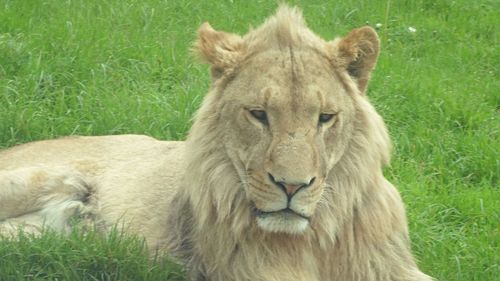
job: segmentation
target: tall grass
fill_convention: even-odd
[[[386,1],[305,1],[289,1],[301,6],[310,27],[325,38],[333,38],[361,25],[376,26],[382,41],[382,52],[368,94],[388,124],[395,146],[392,164],[385,173],[400,190],[407,206],[413,248],[423,270],[441,280],[500,280],[500,243],[499,142],[500,60],[498,21],[499,2],[491,0],[467,1],[424,0]],[[190,125],[190,120],[208,88],[209,79],[206,67],[195,62],[188,52],[199,24],[208,19],[215,28],[243,34],[250,25],[256,26],[267,16],[273,13],[277,5],[271,1],[209,1],[111,0],[101,1],[65,0],[14,1],[0,0],[0,147],[7,147],[20,143],[72,134],[91,135],[130,133],[148,134],[161,139],[183,139]],[[140,280],[130,276],[161,268],[158,264],[150,265],[139,251],[127,253],[129,242],[118,244],[90,237],[70,239],[49,235],[33,242],[0,242],[0,276],[17,270],[20,275],[8,275],[22,280],[23,272],[33,272],[15,264],[21,257],[46,276],[67,267],[60,279],[69,280],[83,272],[102,272],[103,276],[92,275],[99,280]],[[80,260],[108,258],[105,248],[111,245],[123,253],[110,263],[76,263]],[[132,275],[122,278],[115,275],[122,266]],[[30,258],[35,248],[48,259]],[[92,253],[90,244],[103,245]],[[59,264],[52,269],[44,264]],[[128,266],[131,258],[135,266]]]
[[[50,231],[46,232],[40,237],[19,233],[17,240],[5,240],[0,243],[0,280],[4,281],[39,280],[69,280],[73,281],[94,280],[144,280],[153,281],[164,280],[179,281],[184,280],[182,268],[164,259],[154,258],[154,253],[149,253],[141,238],[123,235],[116,229],[106,235],[92,231],[73,231],[66,236]]]

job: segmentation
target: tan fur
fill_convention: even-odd
[[[307,29],[299,10],[282,6],[276,14],[259,27],[242,36],[216,31],[206,23],[200,27],[196,51],[212,68],[213,86],[202,104],[186,142],[164,142],[141,136],[83,137],[25,144],[0,153],[0,233],[6,224],[17,226],[23,219],[34,225],[40,225],[40,215],[48,226],[61,224],[59,219],[56,224],[49,218],[88,214],[103,228],[121,222],[126,231],[143,234],[151,248],[166,252],[186,265],[192,280],[245,280],[249,281],[306,280],[370,281],[389,280],[423,281],[432,279],[419,271],[411,254],[404,208],[398,192],[383,176],[381,168],[389,162],[390,142],[384,123],[364,94],[379,51],[378,37],[373,29],[366,27],[355,30],[345,37],[326,42]],[[19,198],[31,204],[10,204]],[[320,116],[333,118],[324,122],[319,122]],[[67,202],[82,202],[80,208]]]

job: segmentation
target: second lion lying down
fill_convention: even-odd
[[[207,23],[201,26],[196,47],[200,57],[210,64],[213,84],[196,116],[194,123],[186,142],[165,142],[142,136],[77,137],[30,143],[0,152],[0,231],[4,234],[22,226],[29,231],[37,231],[44,225],[63,230],[69,228],[68,219],[81,215],[104,229],[122,222],[125,231],[143,235],[150,246],[184,262],[192,280],[245,280],[249,281],[306,280],[378,281],[382,280],[423,281],[432,279],[418,270],[411,253],[404,208],[398,192],[383,176],[381,168],[389,162],[390,142],[384,123],[366,97],[365,91],[379,52],[379,40],[374,30],[368,27],[356,29],[343,38],[325,41],[309,30],[297,9],[282,6],[275,15],[243,37],[214,30]]]

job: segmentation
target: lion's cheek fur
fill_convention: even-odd
[[[352,139],[355,132],[355,125],[357,116],[354,114],[356,106],[354,99],[349,98],[349,102],[345,103],[347,109],[338,114],[335,118],[337,118],[336,123],[324,133],[323,144],[327,161],[327,166],[326,170],[331,171],[337,162],[342,158]]]

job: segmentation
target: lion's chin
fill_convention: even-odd
[[[297,235],[303,234],[309,225],[309,219],[288,211],[279,211],[281,212],[276,212],[261,214],[256,217],[257,225],[262,229],[269,232],[278,233],[286,233],[290,234]]]

